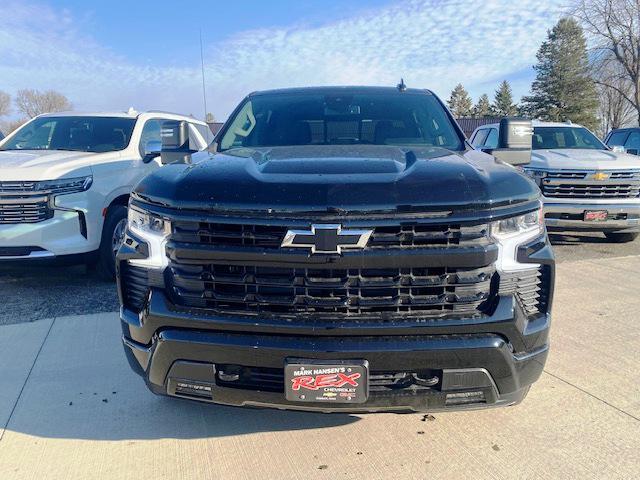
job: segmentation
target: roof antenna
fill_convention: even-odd
[[[397,89],[401,92],[402,92],[406,91],[407,87],[405,83],[404,82],[403,78],[401,78],[401,82],[398,84],[397,85]]]
[[[204,115],[205,123],[207,120],[207,114],[208,116],[206,96],[205,75],[204,60],[203,52],[202,29],[200,27],[200,42],[201,64],[202,81],[203,95],[204,111]]]

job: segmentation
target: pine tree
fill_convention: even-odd
[[[598,103],[596,88],[588,73],[588,61],[585,38],[581,26],[572,18],[562,18],[548,33],[548,38],[541,46],[537,54],[538,64],[534,66],[536,77],[532,85],[532,95],[525,97],[528,109],[534,117],[550,121],[563,121],[570,120],[594,129],[597,125],[596,115]]]
[[[472,113],[473,104],[470,96],[462,84],[458,84],[453,90],[448,101],[448,106],[455,118],[459,118],[470,117]]]
[[[491,117],[492,110],[489,98],[487,94],[482,94],[479,98],[477,103],[473,108],[473,118],[482,118]]]
[[[499,86],[494,95],[494,101],[491,107],[493,115],[498,117],[513,116],[518,114],[518,106],[513,103],[513,96],[510,84],[505,79]]]

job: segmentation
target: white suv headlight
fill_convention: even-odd
[[[37,190],[47,191],[54,195],[58,195],[78,193],[88,190],[92,184],[93,178],[90,174],[89,176],[52,180],[40,181],[37,185]]]
[[[517,262],[517,248],[524,243],[537,237],[545,232],[543,211],[540,207],[539,209],[525,214],[493,222],[491,225],[491,236],[498,244],[500,251],[497,268],[502,271],[507,271],[520,270],[532,268],[536,268],[540,265],[534,264],[522,264]]]
[[[166,238],[171,234],[171,222],[135,206],[129,205],[128,210],[128,228],[132,233],[146,242],[149,248],[149,256],[145,259],[133,259],[128,261],[132,264],[145,267],[162,268],[168,264],[168,260],[165,253]]]

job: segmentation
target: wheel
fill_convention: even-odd
[[[98,254],[98,260],[96,265],[99,276],[106,280],[115,280],[115,268],[116,254],[124,238],[127,222],[127,207],[120,205],[114,205],[108,209],[103,226],[100,248]]]
[[[640,233],[636,232],[632,233],[604,232],[606,238],[612,242],[617,243],[624,243],[631,242],[638,238]]]

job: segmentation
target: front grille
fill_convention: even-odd
[[[54,213],[49,204],[49,198],[45,192],[38,191],[38,182],[16,181],[5,181],[0,183],[0,224],[8,224],[37,223],[52,218]]]
[[[543,184],[543,194],[548,197],[565,198],[636,198],[640,196],[640,185],[622,184],[601,184],[603,185],[587,184]]]
[[[542,188],[543,193],[546,197],[561,198],[598,198],[602,199],[629,198],[635,198],[640,197],[640,171],[632,170],[622,170],[618,171],[548,171],[543,179]],[[604,174],[605,178],[598,178],[598,174]]]
[[[490,298],[492,277],[495,271],[493,266],[476,269],[433,268],[339,269],[324,269],[223,265],[179,265],[174,263],[170,266],[176,303],[186,306],[213,309],[223,313],[296,315],[301,314],[327,314],[360,315],[387,313],[407,314],[472,316],[482,314],[482,308]]]
[[[53,210],[50,208],[47,200],[37,201],[33,201],[29,199],[11,200],[11,204],[3,202],[3,197],[0,197],[0,224],[10,224],[35,223],[43,221],[53,217]]]
[[[277,368],[252,367],[236,365],[215,365],[218,372],[216,376],[216,384],[224,387],[273,392],[284,392],[284,369]],[[368,383],[370,392],[382,393],[408,389],[412,391],[440,389],[440,382],[427,387],[421,379],[429,379],[435,377],[441,378],[442,370],[427,370],[419,372],[382,372],[375,371],[369,372]],[[229,376],[233,376],[234,380],[229,380]]]
[[[547,296],[549,291],[548,284],[550,280],[550,272],[547,266],[537,268],[512,272],[504,272],[500,274],[500,280],[499,295],[515,295],[517,300],[527,315],[532,316],[546,312],[549,300]]]
[[[425,247],[438,247],[476,245],[480,242],[488,244],[488,228],[486,224],[474,226],[468,226],[442,224],[438,225],[400,225],[375,227],[367,246],[370,249]],[[244,224],[200,222],[174,222],[173,241],[235,247],[255,247],[271,249],[279,249],[287,231],[288,226],[276,225]]]
[[[10,193],[31,192],[37,190],[38,183],[31,181],[2,181],[0,184],[0,194],[5,193]]]

